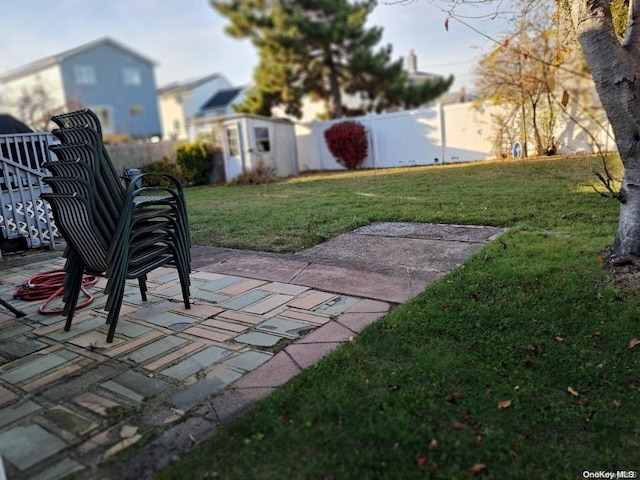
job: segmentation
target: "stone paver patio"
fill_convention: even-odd
[[[107,345],[103,294],[94,286],[95,302],[77,312],[70,333],[63,330],[64,319],[58,315],[43,315],[37,312],[40,302],[10,301],[28,315],[19,319],[0,307],[0,453],[8,479],[57,479],[76,472],[78,478],[145,478],[190,446],[214,432],[217,425],[247,411],[253,403],[343,343],[352,341],[366,326],[388,312],[395,305],[417,294],[502,231],[488,227],[458,227],[442,238],[442,229],[429,230],[414,224],[376,224],[295,255],[280,255],[219,249],[194,248],[191,309],[185,310],[175,269],[159,268],[149,276],[149,301],[141,303],[136,281],[128,285],[114,342]],[[59,254],[25,265],[1,265],[0,297],[9,300],[15,288],[36,273],[62,268],[64,263]],[[135,444],[139,453],[120,461],[122,451]],[[106,470],[98,465],[110,461]]]

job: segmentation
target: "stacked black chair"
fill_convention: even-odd
[[[46,163],[42,166],[52,174],[44,180],[50,186],[53,192],[41,196],[51,205],[55,221],[67,244],[64,287],[64,297],[66,321],[65,330],[70,330],[84,274],[101,275],[109,278],[104,292],[108,295],[106,305],[108,330],[107,342],[113,342],[127,279],[137,279],[143,301],[147,300],[146,276],[151,271],[165,265],[177,267],[185,308],[189,308],[190,243],[188,220],[183,192],[179,180],[168,174],[141,174],[132,179],[123,179],[118,176],[103,144],[100,123],[96,115],[88,109],[52,117],[52,121],[61,128],[52,131],[61,143],[50,148],[58,160]],[[161,177],[163,186],[145,186],[147,179]]]

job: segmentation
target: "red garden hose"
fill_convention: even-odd
[[[26,301],[41,300],[45,300],[38,309],[39,314],[58,314],[63,312],[63,307],[50,310],[46,310],[47,305],[52,302],[55,298],[63,296],[65,290],[62,285],[65,275],[64,270],[55,270],[49,272],[39,273],[33,276],[23,285],[17,288],[14,294],[14,298],[21,299]],[[93,285],[98,281],[97,277],[90,275],[83,275],[82,282],[81,291],[88,298],[83,302],[77,304],[76,309],[77,310],[89,305],[95,298],[86,291],[86,287]]]

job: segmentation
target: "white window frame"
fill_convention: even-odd
[[[124,66],[121,71],[122,79],[124,85],[131,86],[140,86],[142,83],[142,76],[141,72],[139,68],[134,66]]]
[[[266,153],[271,151],[271,129],[267,126],[254,126],[254,133],[256,149],[257,151],[262,153]]]
[[[93,65],[81,64],[77,64],[73,66],[74,79],[77,85],[95,85],[97,82],[97,77],[95,68]]]

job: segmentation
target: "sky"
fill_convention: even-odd
[[[214,73],[221,73],[234,85],[244,85],[250,82],[258,57],[250,41],[231,38],[223,30],[229,22],[212,8],[207,0],[0,0],[0,14],[3,26],[0,38],[0,74],[106,36],[156,62],[156,81],[158,87],[201,77]],[[482,54],[488,52],[494,44],[483,35],[497,39],[502,38],[505,26],[500,21],[477,18],[489,11],[484,6],[463,12],[473,17],[465,21],[484,34],[478,33],[452,18],[445,30],[447,14],[438,8],[444,6],[443,0],[418,0],[402,4],[389,0],[381,0],[369,17],[367,25],[384,27],[384,34],[379,46],[392,45],[394,59],[405,57],[413,48],[418,60],[418,70],[447,76],[452,73],[456,78],[452,91],[465,87],[468,92],[474,90],[473,69]]]

